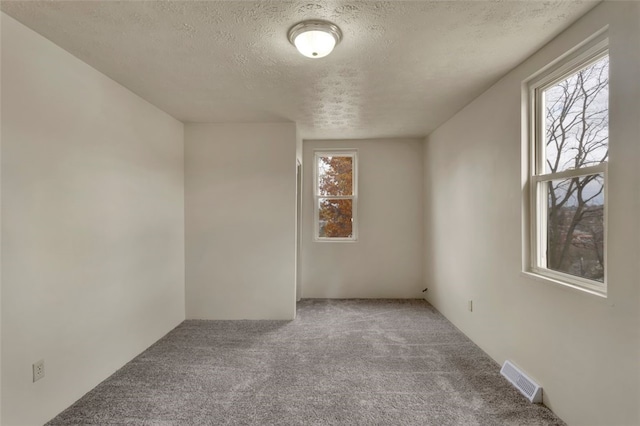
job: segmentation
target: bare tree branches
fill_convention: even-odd
[[[593,166],[608,160],[608,58],[603,58],[558,82],[544,91],[545,119],[545,162],[547,174]],[[602,279],[604,273],[603,246],[603,209],[604,183],[602,175],[595,174],[574,178],[548,182],[547,255],[548,268],[576,274],[593,279]]]

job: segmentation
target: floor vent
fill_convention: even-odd
[[[519,369],[510,362],[506,360],[501,370],[501,374],[506,378],[532,403],[542,403],[542,388],[527,376]]]

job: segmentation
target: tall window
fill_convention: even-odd
[[[606,190],[609,132],[609,56],[605,40],[567,61],[530,85],[532,112],[532,161],[530,183],[531,197],[531,272],[562,283],[587,289],[600,294],[606,295]]]
[[[357,236],[356,218],[357,200],[357,181],[356,177],[357,155],[356,151],[317,151],[314,156],[315,168],[315,236],[317,241],[355,241]]]

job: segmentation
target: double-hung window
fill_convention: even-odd
[[[315,223],[315,240],[320,241],[355,241],[357,237],[356,213],[357,209],[357,151],[337,150],[339,151],[316,151],[314,155],[315,193],[314,213]]]
[[[602,295],[606,295],[606,196],[609,129],[609,59],[606,39],[601,39],[536,79],[529,83],[530,131],[530,223],[531,227],[530,248],[530,272],[556,282],[584,289]]]

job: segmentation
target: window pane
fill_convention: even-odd
[[[606,56],[543,91],[543,104],[545,108],[545,173],[549,173],[597,165],[608,160],[608,100],[609,58]]]
[[[604,179],[602,174],[595,174],[581,177],[561,180],[552,180],[547,183],[548,193],[547,252],[547,268],[592,280],[604,282]]]
[[[349,238],[353,236],[352,229],[352,199],[325,199],[321,198],[319,201],[319,237],[324,238]]]
[[[349,156],[319,156],[317,165],[318,171],[318,195],[341,196],[348,196],[353,195],[353,157]]]

